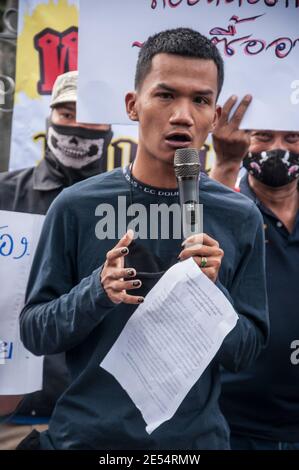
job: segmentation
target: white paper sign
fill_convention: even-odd
[[[49,0],[23,0],[18,3],[18,37],[17,42],[16,89],[14,102],[10,159],[9,166],[10,170],[15,170],[36,165],[44,157],[46,118],[50,116],[50,98],[53,84],[57,75],[72,70],[77,70],[78,20],[78,0],[57,0],[49,2]],[[130,143],[136,139],[137,133],[134,126],[113,126],[113,139],[108,148],[108,154],[104,158],[108,161],[102,166],[109,171],[119,165],[127,165],[131,160],[131,154]],[[113,23],[115,14],[108,20]],[[0,81],[0,106],[1,102],[1,79]]]
[[[20,339],[19,328],[19,315],[24,305],[24,299],[27,282],[33,258],[45,216],[5,211],[0,211],[0,357],[1,361],[0,370],[0,395],[15,395],[29,393],[41,389],[42,385],[43,358],[35,356],[25,349]]]
[[[195,29],[213,40],[219,49],[225,61],[225,86],[219,102],[223,102],[233,93],[241,98],[249,92],[255,97],[242,123],[242,127],[252,129],[256,128],[290,130],[299,130],[299,29],[299,0],[229,0],[113,0],[85,0],[80,2],[79,75],[79,88],[78,119],[84,122],[129,123],[125,110],[124,97],[126,92],[134,89],[134,73],[139,49],[138,45],[146,40],[148,36],[165,29],[183,26]],[[113,22],[108,21],[114,15]]]
[[[192,258],[188,260],[178,263],[168,270],[146,297],[144,303],[137,308],[113,346],[100,365],[115,377],[141,412],[146,423],[146,430],[149,434],[164,422],[172,417],[191,388],[200,377],[215,355],[226,336],[236,324],[238,317],[232,306],[221,291],[204,275]]]

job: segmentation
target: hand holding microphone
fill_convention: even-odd
[[[180,203],[181,207],[183,235],[185,239],[183,243],[184,248],[179,255],[179,260],[185,260],[192,256],[194,260],[208,278],[214,282],[217,280],[218,275],[224,253],[220,247],[218,242],[203,232],[199,200],[199,186],[200,166],[199,157],[197,149],[187,148],[182,149],[177,149],[175,153],[174,164],[175,173],[178,182]]]
[[[182,261],[191,257],[192,256],[197,265],[200,267],[203,272],[212,282],[216,282],[224,253],[224,251],[219,247],[219,243],[211,237],[205,233],[201,233],[190,237],[183,242],[183,249],[179,255],[179,259]]]

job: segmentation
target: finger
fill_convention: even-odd
[[[144,302],[144,297],[138,296],[134,296],[130,295],[125,292],[119,295],[121,295],[121,302],[122,302],[126,304],[139,304]]]
[[[120,292],[126,290],[137,289],[141,287],[142,283],[140,280],[133,280],[131,281],[117,281],[111,282],[110,286],[109,286],[112,290],[116,292]]]
[[[134,237],[134,233],[133,230],[129,229],[119,242],[116,244],[114,248],[107,253],[106,258],[106,262],[109,266],[116,265],[117,265],[117,259],[121,258],[125,256],[129,253],[129,251],[128,247],[132,241]]]
[[[132,229],[129,229],[125,234],[119,241],[115,246],[114,248],[127,247],[128,247],[133,240],[134,238],[134,233]]]
[[[120,248],[113,248],[112,250],[108,251],[106,256],[107,264],[112,265],[113,265],[116,260],[125,256],[129,253],[129,249],[126,247],[122,247]]]
[[[137,274],[135,269],[133,268],[125,268],[127,269],[122,269],[120,270],[123,274],[124,275],[120,277],[127,278],[131,278],[136,276],[136,274]]]
[[[131,278],[136,276],[136,270],[133,268],[117,268],[109,267],[109,271],[104,273],[102,281],[105,281],[111,279],[116,280],[126,278]]]
[[[219,247],[219,243],[214,239],[208,235],[204,233],[201,234],[193,235],[187,238],[182,244],[182,246],[188,245],[199,243],[199,244],[211,246],[215,246]]]
[[[232,95],[225,103],[222,108],[220,118],[219,118],[217,126],[220,127],[227,124],[228,122],[228,118],[233,108],[237,101],[237,97],[236,95]]]
[[[212,246],[202,245],[193,245],[189,247],[184,249],[179,255],[179,259],[182,260],[186,259],[192,256],[197,256],[214,257],[218,257],[218,256],[222,258],[223,254],[223,250],[216,246],[210,247]]]
[[[241,122],[244,116],[244,115],[248,108],[252,100],[252,96],[250,95],[245,95],[238,106],[230,120],[231,123],[235,129],[238,129]]]
[[[194,245],[202,245],[203,243],[203,233],[201,233],[199,234],[193,235],[189,237],[184,241],[183,240],[182,246],[186,247],[184,248],[190,247]]]
[[[140,296],[134,296],[129,294],[124,290],[121,291],[115,290],[110,287],[106,289],[106,292],[111,301],[117,304],[123,303],[134,304],[139,304],[143,302],[144,301],[144,297]]]
[[[221,257],[207,257],[197,256],[193,256],[193,258],[197,265],[202,269],[210,267],[215,267],[213,268],[219,269],[221,265]],[[201,266],[204,257],[205,259],[206,257],[206,263],[204,267]]]

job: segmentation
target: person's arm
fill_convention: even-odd
[[[12,414],[17,408],[19,404],[23,398],[23,395],[12,395],[10,396],[0,396],[0,416],[6,416]]]
[[[109,299],[104,291],[100,282],[101,267],[97,268],[88,276],[79,282],[78,280],[76,251],[78,241],[75,221],[68,203],[68,190],[64,190],[52,204],[46,217],[42,232],[34,259],[28,283],[24,309],[22,310],[20,318],[20,329],[21,339],[27,349],[36,355],[53,354],[68,350],[84,340],[90,333],[115,306]]]
[[[216,284],[229,299],[238,314],[239,319],[235,327],[226,337],[217,355],[218,361],[228,370],[235,372],[250,366],[260,353],[267,343],[269,332],[269,320],[268,316],[265,271],[265,251],[264,247],[265,243],[262,217],[255,205],[252,203],[251,210],[246,221],[240,229],[245,236],[246,240],[243,247],[244,252],[237,267],[229,292],[218,280]]]
[[[76,223],[72,219],[71,211],[68,206],[67,191],[64,191],[51,207],[46,218],[30,275],[26,297],[26,303],[20,317],[21,338],[26,348],[36,355],[53,354],[65,351],[81,343],[112,309],[116,307],[120,302],[136,304],[143,300],[140,296],[127,295],[126,289],[132,290],[140,288],[141,282],[135,279],[136,270],[132,268],[124,268],[124,257],[129,252],[128,248],[135,234],[129,230],[106,255],[106,259],[102,266],[96,269],[88,276],[77,283],[77,240]],[[129,277],[133,280],[124,280]]]
[[[236,102],[237,98],[233,96],[228,99],[224,105],[222,111],[220,118],[212,136],[215,153],[215,160],[210,173],[210,177],[227,186],[234,190],[242,161],[248,150],[250,139],[249,134],[245,131],[239,129],[240,123],[251,101],[250,95],[246,95],[242,100],[231,118],[229,118],[232,109]]]

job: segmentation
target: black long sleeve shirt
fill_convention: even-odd
[[[112,376],[98,366],[119,335],[136,306],[124,304],[115,305],[109,300],[100,283],[100,272],[107,253],[116,243],[119,219],[118,196],[125,196],[130,202],[143,204],[149,211],[150,204],[172,204],[178,202],[178,196],[128,180],[121,169],[97,176],[63,191],[49,210],[33,264],[27,292],[26,305],[21,315],[21,337],[26,347],[35,354],[54,354],[64,350],[73,382],[59,400],[50,422],[49,430],[41,435],[42,448],[77,449],[229,449],[229,436],[228,427],[219,409],[218,402],[220,390],[219,365],[237,371],[251,364],[266,343],[268,331],[264,268],[264,241],[261,217],[253,202],[202,175],[200,182],[200,201],[203,205],[204,217],[204,231],[217,240],[225,252],[217,284],[230,300],[239,316],[236,326],[225,339],[216,356],[185,398],[172,419],[163,424],[149,436],[146,432],[143,418],[126,393]],[[181,239],[159,239],[138,240],[154,256],[158,257],[164,267],[181,251]],[[97,238],[95,228],[99,220],[97,208],[101,204],[109,204],[116,210],[115,238],[101,240]]]

